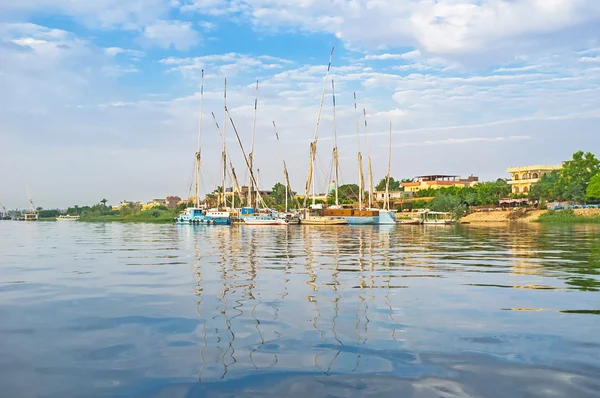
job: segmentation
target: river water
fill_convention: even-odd
[[[29,223],[0,221],[0,395],[4,397],[379,397],[598,397],[600,386],[600,228],[596,226],[546,227],[541,225],[426,227],[302,227],[186,226],[112,223],[52,222]]]

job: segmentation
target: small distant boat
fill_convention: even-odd
[[[56,221],[75,221],[79,220],[80,216],[78,215],[61,215],[56,218]]]
[[[396,223],[396,224],[401,225],[420,225],[424,223],[424,220],[420,219],[398,219]]]
[[[420,213],[424,225],[452,225],[455,221],[451,213],[445,212],[424,211]]]

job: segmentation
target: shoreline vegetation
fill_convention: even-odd
[[[510,223],[516,222],[521,223],[559,224],[600,224],[600,209],[578,209],[574,210],[570,209],[560,210],[531,210],[525,211],[521,209],[516,210],[481,212],[470,213],[458,219],[458,223],[487,224]],[[95,223],[106,222],[139,223],[172,223],[174,218],[179,214],[180,209],[169,210],[167,209],[151,209],[125,214],[82,215],[78,221]],[[411,213],[406,213],[398,212],[398,219],[408,219]],[[55,217],[39,218],[39,221],[56,221]]]
[[[599,209],[545,210],[547,203],[593,204],[600,203],[600,161],[590,152],[577,151],[571,159],[563,163],[561,168],[543,176],[531,188],[528,195],[513,193],[508,180],[500,178],[495,181],[479,182],[471,186],[456,186],[421,189],[410,194],[410,200],[395,200],[398,219],[411,218],[411,210],[426,209],[431,211],[451,213],[454,219],[462,223],[519,222],[535,222],[550,224],[600,223],[600,213]],[[168,223],[178,216],[181,211],[193,204],[181,202],[174,210],[158,203],[150,208],[144,208],[139,202],[124,202],[116,209],[106,205],[107,199],[102,199],[99,203],[92,206],[73,206],[64,211],[38,208],[40,221],[51,221],[61,214],[79,215],[82,222],[131,222]],[[272,209],[283,210],[288,191],[285,185],[278,182],[262,197],[264,205]],[[337,187],[340,204],[356,205],[360,199],[362,190],[357,184],[347,184]],[[392,192],[405,191],[401,183],[413,181],[410,179],[397,180],[390,176],[381,180],[375,188],[375,192],[385,190],[387,185]],[[497,210],[502,200],[507,198],[516,199],[528,198],[529,202],[525,207],[510,209]],[[209,208],[218,206],[218,195],[224,190],[219,185],[214,192],[206,195],[203,202]],[[315,202],[331,205],[335,203],[333,190],[323,199]],[[242,197],[233,196],[234,207],[242,207]],[[382,207],[382,202],[375,201],[376,206]],[[292,203],[292,208],[300,206],[296,200],[296,206]]]

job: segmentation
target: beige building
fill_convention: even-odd
[[[512,193],[516,195],[522,194],[527,195],[534,184],[538,182],[541,177],[545,174],[551,173],[552,171],[562,169],[561,165],[556,166],[548,165],[536,165],[532,166],[524,166],[507,169],[507,172],[511,174],[511,180],[507,181],[512,188]]]
[[[474,186],[479,182],[479,178],[475,176],[471,176],[465,179],[460,178],[460,176],[450,175],[428,175],[424,176],[419,176],[415,177],[413,182],[409,182],[401,184],[406,192],[417,192],[426,189],[438,189],[446,187],[456,186],[460,188]]]

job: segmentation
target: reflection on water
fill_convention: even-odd
[[[600,229],[596,226],[550,228],[537,225],[499,226],[415,227],[226,227],[65,223],[24,224],[8,222],[0,224],[1,259],[0,268],[0,386],[7,396],[206,396],[392,396],[593,396],[598,389],[600,330]]]

